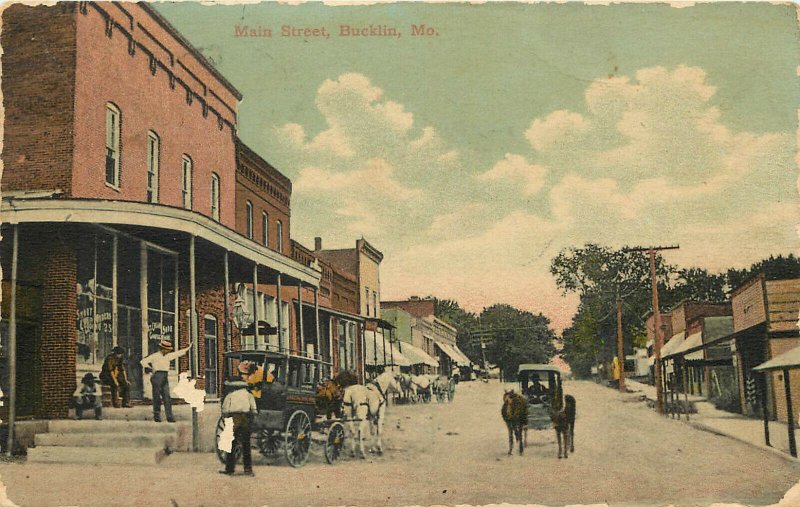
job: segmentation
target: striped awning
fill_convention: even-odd
[[[388,339],[386,343],[387,347],[385,350],[385,364],[384,361],[384,352],[383,339],[379,337],[375,340],[368,336],[365,340],[365,364],[372,366],[383,366],[384,364],[388,366],[411,366],[413,363],[398,349],[397,344],[393,344],[389,349],[390,344]]]
[[[435,342],[435,345],[444,353],[451,358],[453,362],[460,366],[469,366],[470,362],[468,358],[459,350],[458,351],[457,346],[439,342]]]
[[[423,350],[407,342],[403,342],[400,344],[404,356],[410,361],[412,365],[423,364],[434,367],[439,367],[439,361],[428,354]]]

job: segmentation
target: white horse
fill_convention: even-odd
[[[376,435],[376,451],[379,455],[383,453],[382,442],[382,434],[388,393],[400,393],[400,389],[394,373],[387,370],[366,385],[353,385],[346,388],[343,395],[343,412],[347,421],[350,433],[353,437],[351,447],[351,456],[355,456],[355,436],[357,436],[361,458],[366,458],[363,441],[368,430]]]
[[[415,387],[416,393],[416,397],[419,398],[430,400],[432,393],[432,383],[430,377],[426,375],[412,375],[411,377],[412,383]]]
[[[402,390],[402,395],[406,402],[412,401],[416,402],[417,393],[416,386],[412,381],[411,375],[407,374],[399,374],[398,381]]]

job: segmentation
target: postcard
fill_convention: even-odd
[[[797,152],[800,52],[797,5],[785,3],[134,2],[5,3],[1,22],[3,114],[0,345],[0,506],[230,506],[589,505],[620,506],[800,505],[800,468],[795,431],[800,413],[800,260],[798,253]]]

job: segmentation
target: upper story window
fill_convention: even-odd
[[[282,223],[279,219],[276,224],[277,242],[277,251],[281,253],[283,253],[283,228]]]
[[[251,202],[247,200],[246,205],[246,235],[248,239],[253,239],[253,206]]]
[[[186,209],[192,209],[193,201],[192,191],[193,171],[193,164],[191,158],[187,155],[182,156],[182,193],[183,207]]]
[[[369,316],[370,314],[370,292],[369,288],[365,288],[365,292],[366,310],[366,315]]]
[[[262,241],[263,245],[268,247],[269,245],[268,236],[269,238],[269,221],[267,212],[262,212]]]
[[[159,170],[160,148],[160,140],[157,134],[149,130],[147,144],[147,202],[156,203],[159,201]]]
[[[378,300],[377,291],[373,291],[373,316],[377,318],[378,306]]]
[[[106,107],[106,145],[105,168],[105,175],[106,183],[116,188],[120,187],[120,156],[121,112],[114,104],[108,103]]]
[[[220,180],[219,176],[215,173],[213,173],[211,179],[211,214],[212,218],[216,221],[220,221]]]

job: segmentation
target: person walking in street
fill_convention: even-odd
[[[160,407],[162,398],[163,400],[167,421],[171,423],[175,422],[172,410],[170,391],[168,380],[168,374],[170,366],[170,362],[182,356],[188,352],[192,345],[191,343],[186,348],[175,351],[171,342],[166,340],[160,341],[160,350],[140,360],[145,372],[152,371],[151,381],[154,419],[155,422],[161,422]]]
[[[233,428],[235,445],[239,446],[243,458],[244,474],[248,476],[254,476],[252,468],[251,443],[251,422],[257,411],[255,399],[247,388],[247,380],[250,375],[250,364],[242,363],[239,368],[241,380],[234,378],[226,384],[232,390],[224,399],[221,410],[223,417],[231,417],[233,421]],[[220,473],[233,476],[236,462],[236,454],[232,446],[231,452],[227,453],[225,467]]]
[[[123,407],[130,408],[130,384],[123,359],[124,351],[123,347],[115,346],[109,355],[105,358],[100,375],[100,380],[111,388],[112,406],[116,408]],[[120,403],[120,396],[122,400]]]
[[[92,373],[86,373],[82,379],[80,384],[74,393],[76,417],[80,421],[82,417],[83,410],[88,409],[94,409],[95,415],[95,419],[102,420],[102,389],[100,383],[96,381]]]

